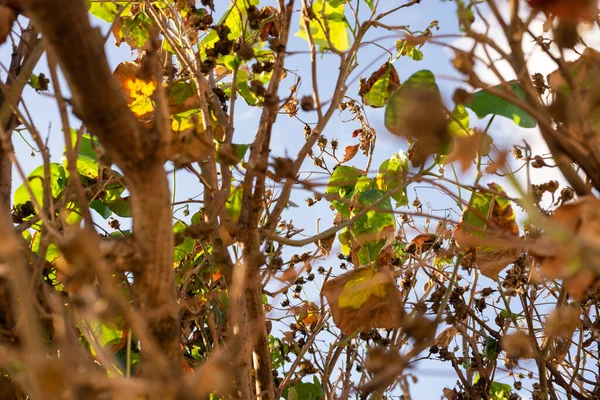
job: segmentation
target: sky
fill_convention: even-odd
[[[409,25],[412,30],[423,30],[434,20],[438,21],[439,30],[434,30],[434,36],[445,43],[464,48],[469,44],[454,37],[458,32],[454,1],[424,0],[419,5],[405,9],[382,21],[391,25]],[[427,42],[422,49],[424,59],[418,62],[404,56],[394,64],[403,82],[414,73],[423,69],[431,70],[435,74],[445,103],[449,108],[453,108],[452,95],[457,87],[467,87],[459,83],[460,76],[452,67],[452,50]],[[29,87],[24,91],[24,103],[31,112],[35,124],[43,137],[47,137],[52,161],[61,163],[64,145],[57,106],[51,96],[37,93]],[[348,95],[358,100],[358,75],[366,78],[388,59],[387,53],[379,45],[391,49],[398,35],[386,32],[369,35],[359,54],[359,67],[352,75]],[[413,399],[441,399],[443,387],[454,387],[456,376],[442,364],[429,363],[415,368],[414,374],[419,380],[412,388]],[[278,117],[272,135],[271,156],[294,156],[304,142],[303,123],[283,114]],[[495,142],[501,149],[510,149],[512,144],[524,139],[540,154],[547,151],[536,129],[528,130],[518,128],[509,120],[497,118],[489,131]],[[367,108],[367,114],[370,124],[378,134],[372,170],[376,170],[381,162],[391,156],[393,152],[408,149],[406,141],[387,132],[383,124],[384,110]],[[288,220],[292,220],[295,226],[304,229],[307,237],[316,233],[315,219],[320,218],[320,231],[329,228],[333,214],[324,200],[311,207],[292,208],[283,215]],[[298,95],[310,95],[310,67],[306,42],[299,37],[291,36],[288,49],[297,53],[288,57],[288,67],[301,77],[303,82]],[[235,143],[250,143],[254,137],[261,110],[244,105],[241,98],[237,101]],[[323,55],[318,58],[318,73],[322,99],[330,99],[339,66],[337,56]],[[443,216],[445,211],[433,211],[449,207],[454,204],[436,191],[416,185],[408,193],[411,201],[418,197],[428,210]],[[351,135],[353,130],[359,128],[358,123],[342,123],[341,116],[335,115],[323,133],[329,139],[338,138],[340,148],[358,143]],[[15,134],[13,138],[17,158],[27,174],[41,163],[41,156],[32,153],[26,141],[32,142],[24,132],[25,140]],[[185,200],[199,195],[202,191],[197,179],[189,174],[179,171],[176,177],[176,200]],[[116,48],[110,38],[106,46],[108,61],[113,69],[121,62],[135,57],[126,44]],[[545,75],[556,68],[546,59],[536,56],[529,61],[532,70],[541,72]],[[8,42],[0,47],[0,61],[4,67],[9,64],[11,49]],[[338,261],[333,257],[316,263],[314,269],[320,265],[337,268]],[[308,122],[316,122],[316,113],[299,111],[299,117]],[[309,193],[299,191],[290,199],[297,204],[302,204]],[[357,168],[364,169],[367,159],[359,154],[352,162]],[[379,0],[384,10],[399,5],[402,1]],[[48,76],[45,56],[35,70],[36,74],[43,72]],[[479,120],[472,114],[472,127],[484,127],[488,120]],[[109,25],[92,17],[92,23],[106,32]],[[282,83],[282,94],[293,82],[291,73]],[[481,75],[490,83],[495,83],[490,71],[480,70]],[[534,182],[549,180],[548,174],[539,174],[535,171]],[[13,188],[22,183],[15,170]],[[460,180],[472,181],[472,172],[467,172]],[[299,12],[296,11],[292,25],[297,30]],[[492,26],[491,37],[500,37],[497,27]],[[315,170],[309,159],[303,170]],[[597,40],[597,31],[585,33]],[[95,214],[95,222],[105,225],[101,218]],[[225,5],[225,1],[216,1],[218,8]],[[514,188],[504,187],[511,194],[515,193]],[[339,250],[337,246],[331,252],[335,256]],[[193,205],[190,209],[192,214],[198,210]],[[521,222],[525,216],[517,210]],[[62,80],[61,87],[66,91],[66,83]],[[535,23],[538,30],[541,25],[541,20]],[[71,126],[79,127],[72,118]],[[562,182],[560,176],[550,176]],[[271,0],[260,4],[276,3]],[[520,175],[519,180],[524,183],[524,177]],[[502,71],[508,70],[499,64]],[[3,70],[0,76],[5,80]],[[435,222],[430,226],[435,230]]]

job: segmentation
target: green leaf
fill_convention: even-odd
[[[395,152],[390,159],[384,161],[379,168],[379,172],[377,178],[377,186],[381,191],[386,192],[393,190],[404,184],[409,170],[408,162],[409,162],[407,154],[403,152]],[[397,203],[396,207],[408,205],[408,199],[406,191],[406,187],[404,189],[391,196]]]
[[[102,1],[96,0],[92,1],[88,0],[89,12],[93,15],[107,22],[112,23],[118,15],[119,9],[123,6],[125,7],[123,13],[128,12],[131,6],[128,2],[122,2]]]
[[[463,225],[476,228],[484,229],[487,223],[487,219],[490,214],[493,203],[493,195],[489,193],[474,192],[472,196],[471,207],[463,213]],[[480,232],[474,230],[470,234],[477,236],[481,236]]]
[[[54,198],[58,198],[65,188],[67,175],[63,166],[57,163],[50,163],[50,175],[49,179],[50,183],[51,195]],[[27,177],[31,190],[35,198],[41,207],[43,207],[43,184],[45,175],[44,174],[44,166],[42,165],[33,170]],[[32,200],[26,188],[25,183],[16,189],[14,196],[14,205],[24,204],[28,201]]]
[[[169,95],[174,101],[175,105],[182,105],[189,98],[196,94],[196,91],[192,85],[184,81],[180,80],[173,85],[170,91]]]
[[[247,6],[256,6],[259,4],[259,0],[235,0],[235,4],[232,4],[226,11],[223,16],[216,25],[224,25],[230,28],[228,39],[232,40],[236,40],[241,37],[244,30],[245,22],[247,18]],[[217,32],[213,28],[200,43],[201,53],[202,58],[203,58],[205,50],[214,46],[214,45],[219,39]],[[250,32],[246,32],[246,36],[249,37]]]
[[[385,106],[391,93],[390,89],[395,90],[398,86],[398,81],[390,85],[390,79],[393,73],[396,79],[398,78],[392,63],[386,63],[385,65],[386,69],[384,74],[376,81],[362,97],[364,104],[375,108],[379,108]]]
[[[418,100],[415,97],[431,96],[439,101],[441,107],[441,96],[433,73],[428,70],[421,70],[412,75],[402,86],[393,92],[389,98],[385,113],[385,125],[388,130],[397,135],[402,136],[406,136],[407,131],[406,121],[412,116],[409,114],[414,108],[414,102]]]
[[[195,116],[201,114],[201,108],[194,108],[177,114],[171,114],[172,121],[171,122],[171,126],[174,131],[179,132],[183,131],[190,128],[195,127],[196,124],[194,120]]]
[[[142,13],[138,13],[132,18],[122,18],[122,24],[119,33],[119,37],[124,40],[130,45],[132,49],[141,48],[147,43],[150,38],[150,29],[152,25],[152,22],[149,17]]]
[[[377,241],[381,239],[384,233],[384,229],[388,229],[395,230],[395,220],[392,211],[391,201],[389,198],[377,205],[376,209],[370,210],[364,215],[354,222],[350,229],[353,237],[359,245],[363,245],[369,242]],[[382,198],[384,192],[378,189],[372,189],[361,193],[357,197],[350,217],[353,217],[367,207],[371,206]],[[390,210],[388,212],[378,210]]]
[[[200,210],[192,215],[191,222],[193,224],[199,224],[201,221],[201,217],[202,213]]]
[[[373,262],[376,262],[379,255],[381,251],[387,242],[387,240],[383,239],[376,241],[370,241],[362,245],[358,251],[357,254],[359,265],[367,265]]]
[[[251,145],[252,144],[234,144],[236,151],[236,152],[238,159],[243,160],[247,152]]]
[[[283,397],[288,400],[320,400],[325,398],[325,395],[321,385],[317,378],[313,376],[313,382],[301,382],[289,388]]]
[[[88,178],[94,179],[98,177],[98,168],[99,168],[96,151],[93,149],[98,148],[99,144],[97,140],[92,138],[89,134],[83,134],[80,139],[76,163],[76,167],[79,174]],[[76,129],[71,129],[71,138],[74,149],[77,143],[78,135]],[[65,168],[68,168],[67,152],[66,145],[63,152],[63,164]]]
[[[195,241],[189,237],[185,237],[182,243],[174,248],[174,262],[178,263],[184,259],[187,256],[193,252],[194,246]],[[184,232],[187,227],[187,225],[180,221],[178,221],[174,224],[173,231],[175,233],[180,233]]]
[[[512,388],[510,385],[497,382],[492,382],[490,389],[490,395],[492,400],[509,400]]]
[[[29,230],[26,230],[22,231],[22,236],[27,243],[30,244],[31,244],[32,240],[33,240],[31,232]]]
[[[488,115],[498,115],[503,116],[512,120],[519,126],[526,128],[532,128],[536,127],[536,121],[532,116],[520,108],[504,99],[492,94],[486,90],[481,90],[474,93],[473,97],[470,103],[464,105],[473,110],[480,119]],[[523,90],[516,81],[507,82],[514,94],[520,99],[525,99]],[[502,84],[492,88],[503,92],[506,90]]]
[[[373,0],[364,0],[366,4],[367,4],[371,11],[375,10],[374,9],[374,7]]]
[[[289,388],[286,399],[289,400],[298,400],[298,394],[295,388],[296,387],[293,387]]]
[[[356,183],[354,189],[354,195],[358,195],[368,190],[374,189],[377,187],[376,186],[375,182],[371,179],[365,176],[361,176]]]
[[[278,369],[284,365],[285,365],[285,357],[289,351],[289,344],[272,335],[268,335],[268,341],[271,355],[272,367],[274,369]]]
[[[493,338],[489,336],[486,340],[485,349],[485,355],[488,360],[492,360],[496,358],[499,352],[499,342]]]
[[[473,11],[471,1],[466,7],[463,0],[457,0],[457,13],[459,24],[459,28],[461,32],[465,32],[465,31],[469,30],[472,24],[475,20],[474,12]]]
[[[238,71],[236,87],[237,92],[244,98],[248,105],[253,106],[259,105],[261,101],[257,95],[250,90],[249,83],[251,79],[250,73],[243,69],[239,69]],[[224,91],[227,96],[231,96],[231,92],[232,86],[231,82],[227,82],[220,85],[219,87]]]
[[[420,49],[419,49],[416,47],[410,47],[406,49],[406,55],[413,59],[415,61],[421,61],[423,58],[423,54]]]
[[[480,228],[476,231],[472,231],[470,235],[482,237],[483,233],[479,231],[485,228],[490,218],[494,221],[491,221],[500,228],[506,231],[510,231],[514,228],[518,229],[515,223],[515,215],[509,199],[489,192],[475,192],[472,194],[471,207],[463,212],[462,223],[466,230],[470,231],[469,227]],[[504,192],[501,186],[494,183],[487,185],[498,194]]]
[[[233,220],[237,222],[239,218],[242,206],[243,190],[241,186],[237,188],[232,187],[230,193],[229,197],[226,203],[226,210]]]
[[[109,218],[112,214],[112,210],[102,203],[100,200],[96,199],[90,203],[90,208],[91,208],[97,212],[105,219]]]
[[[131,207],[129,197],[125,198],[117,198],[113,200],[104,200],[104,204],[117,215],[121,217],[127,218],[132,217]]]
[[[470,118],[468,113],[466,109],[463,105],[457,104],[451,114],[451,121],[448,126],[448,130],[450,134],[454,137],[465,137],[470,135],[469,131],[470,129]]]
[[[352,243],[352,236],[350,232],[346,227],[343,231],[338,234],[338,239],[341,245],[341,249],[344,255],[349,255],[349,252],[350,254]]]
[[[333,173],[326,188],[326,195],[332,195],[328,197],[333,207],[345,217],[349,217],[350,215],[349,203],[353,196],[356,183],[363,173],[354,167],[346,166],[338,166]]]
[[[344,51],[350,49],[350,40],[347,28],[347,22],[344,13],[344,4],[336,2],[324,2],[324,0],[315,0],[313,4],[313,12],[317,18],[311,20],[309,24],[311,35],[314,41],[319,47],[320,51],[324,52],[330,48],[324,27],[329,26],[329,37],[332,45],[339,51]],[[300,29],[295,35],[308,41],[308,36],[305,30],[303,21],[301,19],[300,24]],[[323,13],[325,17],[323,20]]]
[[[132,216],[132,214],[129,196],[125,197],[121,197],[121,196],[125,189],[120,183],[117,183],[109,185],[105,188],[106,194],[102,200],[103,204],[111,210],[117,215],[121,217],[128,218]],[[114,173],[117,177],[121,177],[122,175],[116,171],[113,170],[112,173]]]
[[[62,256],[62,255],[56,244],[50,243],[47,249],[45,258],[48,262],[52,263]],[[31,245],[31,251],[36,254],[38,254],[40,245],[41,234],[38,231],[34,236]]]
[[[45,74],[41,73],[39,75],[31,74],[28,83],[31,87],[37,91],[47,91],[49,82],[48,78],[46,78]]]
[[[405,39],[401,39],[396,41],[395,45],[398,52],[397,57],[403,56],[407,56],[411,58],[415,61],[421,61],[423,58],[423,54],[419,48],[418,49],[419,44]],[[420,45],[422,46],[422,42]]]
[[[108,350],[109,353],[114,353],[120,350],[126,346],[126,340],[125,321],[123,317],[118,317],[113,321],[104,321],[99,319],[95,319],[88,322],[88,326],[93,333],[94,337],[97,341],[100,348]],[[93,347],[90,347],[90,351],[94,357],[97,355]],[[121,368],[117,365],[115,365],[118,371]]]
[[[70,225],[78,224],[83,218],[81,207],[74,202],[70,202],[66,205],[65,209],[65,222]]]

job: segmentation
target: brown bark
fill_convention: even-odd
[[[145,130],[130,111],[118,85],[110,70],[104,50],[104,40],[100,31],[91,27],[85,0],[28,0],[19,3],[41,33],[48,49],[52,51],[66,78],[72,94],[73,110],[85,123],[90,133],[96,136],[109,155],[123,171],[131,196],[134,241],[140,252],[142,266],[134,276],[133,293],[136,305],[147,319],[154,339],[159,346],[160,352],[145,351],[142,341],[142,370],[145,375],[166,378],[181,376],[182,365],[179,344],[179,328],[173,267],[173,241],[169,186],[163,160],[157,158],[158,133]]]
[[[247,276],[244,294],[244,311],[240,324],[252,349],[252,360],[249,360],[249,351],[244,351],[237,361],[236,382],[239,391],[244,390],[254,373],[256,396],[261,399],[272,399],[274,395],[274,387],[265,316],[262,304],[262,286],[260,280],[260,268],[264,263],[261,247],[262,239],[258,230],[263,207],[266,174],[268,166],[272,128],[277,118],[279,100],[278,95],[280,79],[284,70],[285,52],[281,51],[275,57],[274,70],[265,97],[265,102],[257,134],[250,149],[249,166],[243,182],[243,204],[240,215],[239,224],[241,240],[243,244],[243,260]],[[294,1],[290,0],[287,5],[283,1],[279,1],[279,14],[281,30],[279,38],[283,47],[287,46]]]

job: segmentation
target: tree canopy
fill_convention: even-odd
[[[599,10],[595,0],[127,0],[0,0],[0,64],[5,78],[0,87],[0,399],[387,399],[442,398],[450,400],[599,399],[600,235],[600,95]]]

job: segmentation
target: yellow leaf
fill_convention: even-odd
[[[154,105],[151,97],[156,88],[156,81],[143,79],[139,76],[140,70],[140,66],[138,63],[126,61],[118,65],[114,73],[118,83],[121,88],[129,106],[133,113],[140,118],[144,118],[150,116],[154,111]]]
[[[404,310],[400,292],[389,267],[384,266],[376,270],[369,266],[364,266],[348,272],[328,281],[323,285],[322,292],[329,304],[335,324],[345,333],[350,335],[361,329],[384,328],[399,328],[404,314]]]

